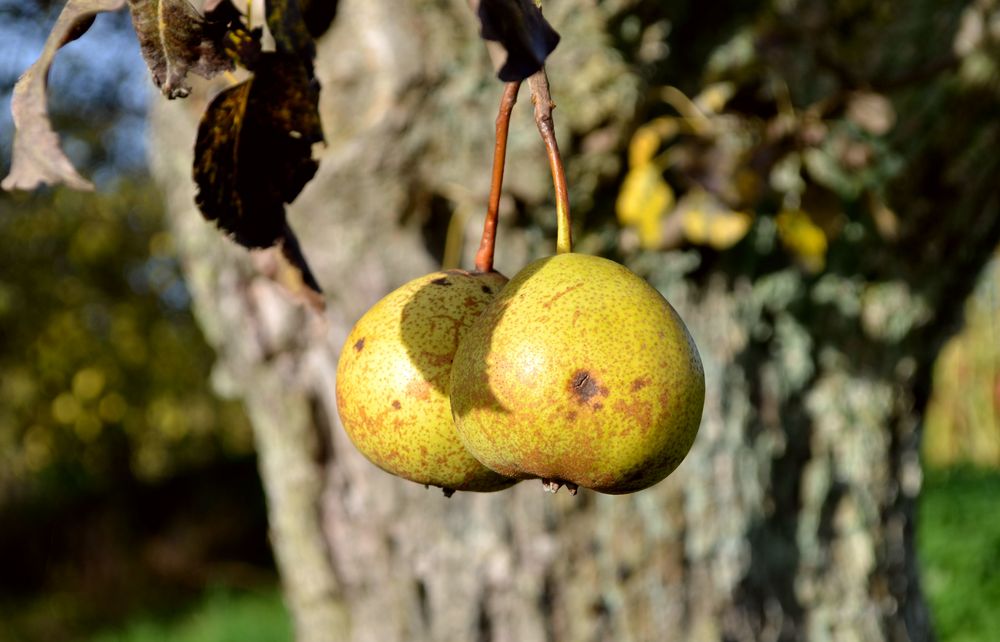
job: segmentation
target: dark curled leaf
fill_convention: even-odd
[[[477,11],[481,24],[481,34],[484,39],[499,42],[507,52],[507,58],[498,72],[499,79],[507,82],[524,80],[542,68],[548,55],[554,50],[560,39],[559,35],[545,20],[540,9],[534,4],[533,0],[481,0]]]
[[[65,184],[76,189],[91,190],[94,186],[78,173],[61,148],[48,116],[46,86],[48,71],[59,48],[84,33],[98,13],[118,10],[124,6],[126,0],[68,0],[46,40],[43,50],[36,62],[23,74],[14,87],[11,106],[15,127],[11,172],[0,184],[4,190],[33,190],[41,184]]]
[[[250,71],[254,70],[263,53],[261,43],[262,29],[258,27],[248,32],[241,24],[228,31],[224,47],[226,54],[239,65]]]
[[[243,16],[234,4],[229,0],[206,1],[203,6],[204,33],[208,40],[217,48],[224,44],[230,30],[243,29]]]
[[[323,35],[330,27],[336,16],[338,5],[338,0],[300,0],[304,20],[309,33],[315,40]]]
[[[322,290],[312,272],[302,251],[296,236],[290,227],[286,225],[285,235],[280,243],[281,254],[295,270],[299,279],[306,289],[304,293],[311,305],[321,309],[323,305],[322,298],[317,298],[309,295],[309,291],[320,294]]]
[[[205,0],[202,6],[202,10],[206,21],[218,23],[230,23],[240,19],[242,15],[239,9],[235,6],[231,0]]]
[[[265,0],[266,20],[268,28],[274,38],[276,50],[280,53],[297,55],[311,65],[315,55],[315,45],[302,13],[298,0]]]
[[[261,54],[253,77],[220,93],[210,104],[200,124],[195,149],[194,178],[198,188],[196,201],[205,218],[213,221],[237,242],[248,248],[262,248],[280,244],[287,258],[301,257],[299,267],[307,286],[319,290],[286,223],[285,204],[292,202],[315,173],[318,164],[312,157],[312,145],[323,140],[318,108],[318,88],[309,76],[309,71],[297,57],[272,52]]]
[[[224,8],[216,7],[215,21],[208,21],[186,0],[128,0],[134,27],[138,37],[143,55],[152,74],[154,82],[168,98],[186,97],[191,91],[185,80],[190,71],[208,79],[220,72],[233,69],[233,61],[224,53],[223,42],[228,24],[219,21],[227,15]]]

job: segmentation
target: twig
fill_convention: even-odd
[[[572,251],[571,219],[568,192],[564,167],[561,159],[555,134],[552,113],[555,106],[551,99],[547,77],[544,68],[527,79],[534,106],[535,122],[545,144],[554,186],[556,201],[557,227],[557,254],[568,253]]]
[[[505,86],[496,121],[496,137],[490,193],[487,213],[482,234],[480,247],[475,258],[475,271],[482,273],[493,272],[493,266],[498,218],[501,197],[510,120],[511,114],[517,99],[520,82],[508,82]]]

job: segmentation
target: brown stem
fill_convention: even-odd
[[[564,168],[559,151],[553,124],[552,111],[556,106],[551,99],[547,76],[543,68],[528,79],[534,106],[535,122],[545,144],[555,191],[557,220],[557,254],[572,252],[571,219],[567,184]]]
[[[506,83],[500,105],[496,123],[496,139],[488,209],[482,235],[480,247],[475,258],[475,271],[482,273],[493,272],[493,265],[498,217],[501,197],[510,119],[521,83],[519,81]]]

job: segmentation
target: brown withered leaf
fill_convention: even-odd
[[[47,76],[53,60],[60,47],[83,34],[99,13],[120,10],[124,5],[126,0],[68,0],[46,40],[42,53],[33,65],[23,74],[14,87],[11,106],[15,128],[12,159],[10,172],[0,185],[5,190],[32,190],[43,184],[63,184],[79,190],[93,190],[92,183],[80,176],[61,148],[58,137],[52,128],[47,109]]]
[[[315,39],[323,35],[330,27],[336,16],[338,5],[338,0],[304,0],[300,1],[303,17],[309,33]]]
[[[315,56],[315,45],[311,34],[307,26],[298,0],[265,0],[266,23],[274,39],[276,50],[281,53],[297,55],[311,64]]]
[[[209,30],[213,32],[213,36],[216,36],[217,27],[233,25],[242,20],[242,15],[239,9],[235,6],[231,0],[207,0],[203,3],[202,10],[203,16],[208,24]]]
[[[185,78],[190,71],[207,79],[234,67],[233,62],[224,52],[223,41],[229,22],[239,15],[233,11],[220,11],[215,20],[207,20],[186,0],[128,0],[134,28],[140,43],[142,54],[152,74],[154,82],[168,98],[185,97],[191,92]],[[229,3],[220,3],[219,9],[223,9]]]
[[[246,248],[263,248],[281,244],[284,255],[302,272],[303,280],[311,289],[320,290],[286,221],[285,204],[292,202],[315,173],[318,164],[312,157],[312,146],[323,139],[318,107],[318,86],[310,77],[310,71],[297,56],[270,52],[261,54],[251,78],[222,92],[210,103],[200,123],[195,150],[194,178],[198,188],[196,201],[203,215]]]
[[[558,44],[560,37],[544,18],[541,11],[532,0],[480,0],[477,13],[481,23],[481,36],[486,40],[499,42],[506,51],[506,59],[498,71],[499,78],[505,82],[522,81],[541,69],[546,59]]]

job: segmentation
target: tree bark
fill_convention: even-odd
[[[696,446],[673,476],[653,488],[630,496],[545,494],[539,482],[524,482],[502,493],[444,495],[384,474],[355,451],[338,423],[334,391],[337,356],[351,324],[385,292],[434,268],[441,251],[434,232],[453,216],[465,221],[465,258],[469,266],[482,218],[488,191],[495,109],[502,86],[495,78],[465,1],[342,0],[334,30],[321,43],[318,67],[327,140],[319,174],[289,211],[329,303],[321,320],[277,284],[280,269],[269,252],[248,256],[204,223],[195,208],[190,173],[197,101],[189,112],[173,103],[154,108],[154,172],[163,187],[198,318],[219,355],[215,384],[245,400],[253,421],[271,520],[271,537],[300,641],[581,640],[930,640],[932,633],[917,579],[913,521],[920,480],[919,429],[934,353],[955,323],[947,308],[999,238],[996,194],[987,190],[958,213],[986,235],[965,247],[962,264],[930,271],[888,268],[865,284],[834,274],[817,281],[790,267],[753,279],[718,272],[691,278],[699,260],[693,252],[656,253],[633,265],[673,302],[695,337],[705,366],[708,396]],[[620,171],[620,155],[640,99],[641,78],[610,48],[608,10],[602,3],[550,0],[545,9],[564,37],[550,68],[558,127],[579,212],[588,210],[587,195]],[[548,169],[528,108],[514,113],[497,266],[510,276],[540,248],[537,228],[514,225],[518,207],[551,209]],[[891,335],[880,331],[887,316],[897,320]],[[917,306],[924,315],[903,318]]]

